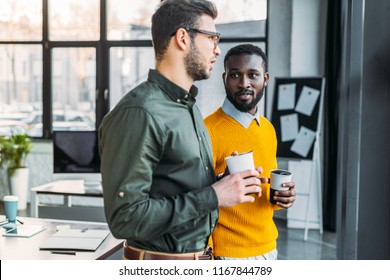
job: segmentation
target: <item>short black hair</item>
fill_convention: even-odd
[[[231,48],[226,54],[224,58],[224,67],[226,70],[226,63],[228,59],[232,56],[249,55],[257,55],[263,58],[263,66],[266,73],[267,71],[267,57],[266,55],[261,48],[256,46],[252,44],[242,44]]]
[[[165,53],[170,41],[172,32],[174,32],[180,28],[198,28],[199,26],[200,16],[207,15],[214,19],[216,18],[218,14],[216,6],[213,2],[205,0],[163,0],[152,17],[152,25],[151,27],[153,44],[157,61],[161,60]]]

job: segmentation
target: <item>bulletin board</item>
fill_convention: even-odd
[[[325,77],[300,77],[298,78],[290,77],[288,78],[275,78],[275,88],[273,104],[272,116],[271,120],[275,128],[278,141],[277,157],[282,158],[302,159],[313,160],[314,144],[318,137],[322,115],[323,98],[325,85]]]

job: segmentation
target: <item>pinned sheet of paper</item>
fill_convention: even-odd
[[[299,129],[299,133],[296,139],[292,145],[290,150],[294,152],[306,158],[309,151],[312,146],[316,136],[315,132],[303,126]]]
[[[296,111],[308,116],[311,116],[317,101],[320,94],[320,91],[316,89],[305,86],[302,89],[297,105],[295,109]]]
[[[277,105],[278,110],[283,110],[294,109],[295,105],[295,100],[296,92],[295,94],[296,87],[296,83],[290,83],[292,84],[287,84],[279,85],[278,88],[278,107]]]
[[[281,141],[283,142],[290,141],[296,139],[296,138],[298,134],[298,114],[294,113],[295,114],[291,114],[285,115],[280,117],[281,129]]]

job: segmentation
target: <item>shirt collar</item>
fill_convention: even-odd
[[[198,93],[198,89],[196,86],[192,85],[189,92],[184,89],[171,81],[161,74],[156,70],[150,68],[148,76],[148,80],[157,84],[158,84],[161,89],[175,102],[189,105],[192,107],[196,100],[195,99]]]
[[[258,107],[254,116],[249,113],[242,112],[235,108],[233,104],[226,98],[225,99],[223,103],[222,108],[222,109],[225,113],[231,117],[239,123],[245,128],[247,129],[250,125],[253,120],[254,118],[259,126],[260,124],[260,117]]]

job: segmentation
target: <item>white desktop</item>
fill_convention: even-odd
[[[88,189],[97,189],[102,190],[102,183],[101,174],[99,173],[53,173],[53,182],[68,181],[74,180],[75,181],[82,181],[85,188]]]
[[[35,187],[31,189],[31,213],[32,217],[51,218],[57,218],[73,220],[83,220],[90,221],[105,222],[104,209],[103,193],[100,185],[86,185],[83,179],[71,179],[67,178],[64,180],[59,180]]]

